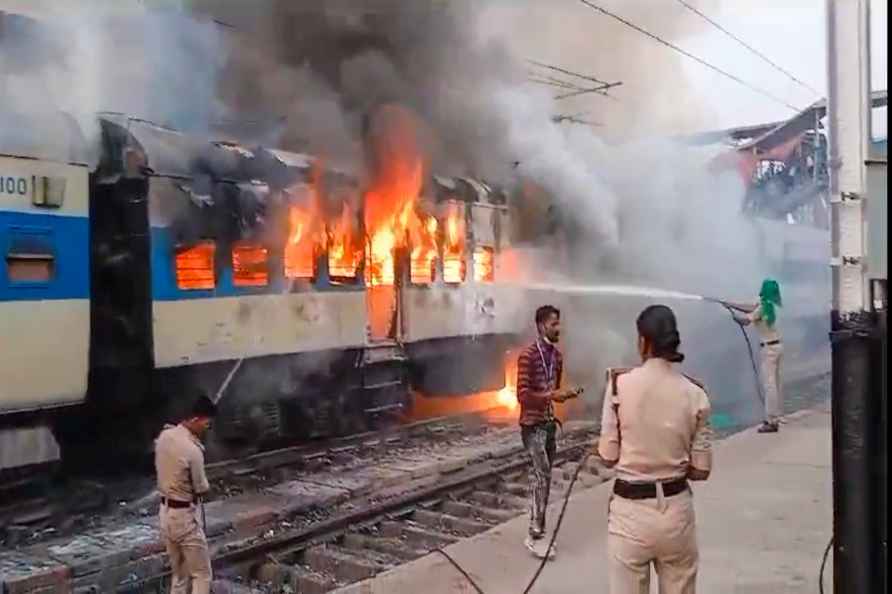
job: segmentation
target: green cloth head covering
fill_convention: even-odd
[[[769,278],[764,280],[759,294],[760,298],[763,317],[769,327],[775,326],[776,316],[775,306],[782,307],[782,300],[779,285],[777,281]]]

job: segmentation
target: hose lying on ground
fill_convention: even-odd
[[[732,308],[723,301],[712,299],[706,300],[720,304],[728,310],[743,335],[747,348],[757,389],[757,394],[763,406],[765,401],[760,380],[754,351],[748,335],[742,324],[738,322]],[[556,540],[562,524],[573,488],[585,463],[592,454],[590,451],[581,458],[566,492],[561,510],[553,533],[546,551],[550,552]],[[485,592],[453,558],[440,548],[435,551],[445,557],[468,581],[478,594],[485,594]],[[529,583],[522,594],[529,594],[542,572],[548,560],[548,554],[546,553]],[[819,585],[823,594],[823,583],[819,578]],[[824,562],[821,567],[821,579],[824,571]],[[826,563],[827,552],[825,551],[824,559]]]
[[[579,475],[589,457],[593,454],[589,452],[582,456],[568,486],[557,521],[546,551],[550,552],[559,533],[569,502],[573,487],[577,481]],[[464,577],[478,594],[485,594],[485,592],[473,579],[461,565],[442,549],[434,550],[448,560]],[[546,553],[541,560],[534,575],[532,577],[526,588],[523,590],[523,594],[527,594],[531,591],[541,574],[548,560],[548,554]]]

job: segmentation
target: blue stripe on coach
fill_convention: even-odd
[[[14,211],[0,211],[0,292],[0,301],[29,301],[75,299],[90,299],[89,219],[85,217]],[[54,277],[47,282],[14,282],[9,279],[7,256],[15,252],[53,255],[54,261]]]

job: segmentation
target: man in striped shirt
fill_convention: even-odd
[[[562,402],[578,394],[577,390],[560,390],[563,365],[562,356],[556,345],[560,336],[560,311],[552,305],[545,305],[537,309],[535,316],[537,335],[536,341],[521,352],[518,359],[517,374],[517,397],[521,408],[520,421],[523,444],[531,459],[529,478],[530,490],[530,526],[525,545],[537,557],[554,557],[554,550],[543,550],[549,545],[545,540],[545,519],[550,491],[551,471],[556,449],[555,437],[556,425],[554,414],[554,402]]]

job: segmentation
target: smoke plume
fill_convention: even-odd
[[[44,28],[5,24],[0,29],[0,102],[39,121],[42,113],[70,112],[83,124],[94,111],[119,111],[191,131],[228,130],[241,141],[318,154],[331,163],[361,169],[367,163],[363,145],[371,117],[380,106],[396,103],[414,111],[425,126],[424,158],[432,173],[471,176],[510,185],[520,176],[556,201],[566,229],[576,232],[570,246],[558,246],[535,271],[554,271],[565,280],[638,282],[701,293],[747,295],[765,269],[754,228],[738,215],[743,188],[737,178],[717,176],[707,169],[716,149],[697,150],[659,137],[680,131],[709,128],[710,111],[687,86],[679,56],[575,1],[539,0],[450,1],[364,0],[187,0],[163,3],[165,10],[150,10],[137,4],[111,9],[87,2],[65,2],[66,10],[43,14]],[[676,4],[637,0],[612,0],[604,6],[676,43],[700,32],[700,24]],[[592,94],[556,103],[551,90],[528,82],[529,58],[624,84],[611,92],[615,100]],[[586,314],[585,322],[608,331],[610,352],[620,349],[618,336],[630,334],[633,312],[624,310],[620,327],[600,313]],[[554,124],[553,115],[579,111],[604,128]],[[592,333],[577,338],[576,348],[610,358]],[[0,121],[0,145],[22,143],[16,127]]]
[[[580,4],[525,1],[514,3],[364,1],[261,0],[248,4],[231,0],[196,0],[161,4],[165,11],[85,1],[42,14],[43,27],[5,27],[21,33],[2,36],[3,98],[16,112],[73,114],[84,125],[95,111],[120,111],[187,131],[207,131],[228,122],[259,121],[260,126],[239,128],[242,142],[262,142],[321,155],[334,163],[356,166],[363,163],[362,141],[368,117],[378,106],[395,101],[415,110],[432,131],[427,155],[432,171],[446,175],[468,175],[506,184],[518,174],[536,182],[581,224],[591,244],[616,248],[620,240],[621,201],[640,200],[624,183],[605,183],[622,158],[588,129],[556,126],[551,117],[559,109],[546,89],[528,83],[524,57],[533,57],[612,80],[648,81],[654,90],[626,86],[618,103],[596,96],[587,99],[595,119],[620,122],[610,129],[625,130],[662,121],[684,121],[681,114],[702,116],[703,111],[677,97],[687,94],[679,63],[613,23]],[[696,23],[673,8],[654,9],[651,2],[623,2],[622,13],[674,40],[696,32]],[[674,100],[662,100],[671,85]]]
[[[186,131],[205,132],[224,112],[217,98],[217,78],[227,58],[227,48],[222,42],[218,25],[196,20],[178,12],[145,10],[137,5],[74,2],[47,6],[32,19],[6,13],[0,33],[0,93],[5,118],[25,117],[37,123],[60,117],[73,118],[78,124],[95,156],[96,127],[95,116],[98,112],[121,112]],[[24,154],[65,159],[55,134],[40,134],[28,129],[32,146]],[[23,142],[22,126],[1,126],[0,144],[15,151]],[[19,128],[18,140],[13,136]]]

